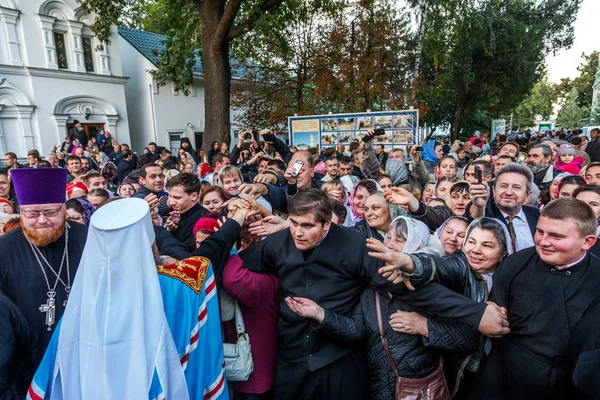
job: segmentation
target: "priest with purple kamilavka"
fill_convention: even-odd
[[[66,219],[65,205],[67,172],[63,169],[47,168],[37,169],[16,169],[11,172],[11,176],[19,203],[22,226],[4,235],[0,241],[0,291],[13,302],[24,316],[31,329],[37,336],[37,347],[40,360],[51,338],[56,324],[63,314],[85,243],[87,230],[84,225],[69,223]]]

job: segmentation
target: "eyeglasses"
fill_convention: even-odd
[[[41,211],[37,210],[29,210],[21,209],[21,213],[24,217],[29,218],[35,218],[35,219],[39,218],[42,213],[45,217],[56,217],[62,208],[63,206],[62,204],[59,208],[53,209],[49,209]]]

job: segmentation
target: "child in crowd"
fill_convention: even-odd
[[[562,144],[559,149],[558,158],[555,163],[555,167],[561,171],[570,173],[578,175],[582,167],[585,159],[581,156],[575,157],[575,149],[573,145],[569,144]]]

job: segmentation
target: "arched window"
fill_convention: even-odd
[[[62,69],[84,73],[98,73],[106,75],[111,75],[106,47],[101,51],[96,50],[98,43],[88,26],[92,23],[91,17],[83,12],[81,8],[74,10],[67,4],[58,0],[47,0],[40,6],[38,17],[42,26],[47,68],[56,69]]]

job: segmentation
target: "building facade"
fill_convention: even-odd
[[[11,151],[22,157],[30,150],[35,148],[46,155],[54,146],[62,143],[73,120],[78,119],[90,136],[96,134],[101,126],[110,131],[120,142],[130,142],[125,93],[125,83],[127,79],[122,73],[116,26],[114,30],[112,43],[99,52],[96,48],[99,43],[89,28],[91,17],[85,14],[74,0],[0,0],[0,153]]]

